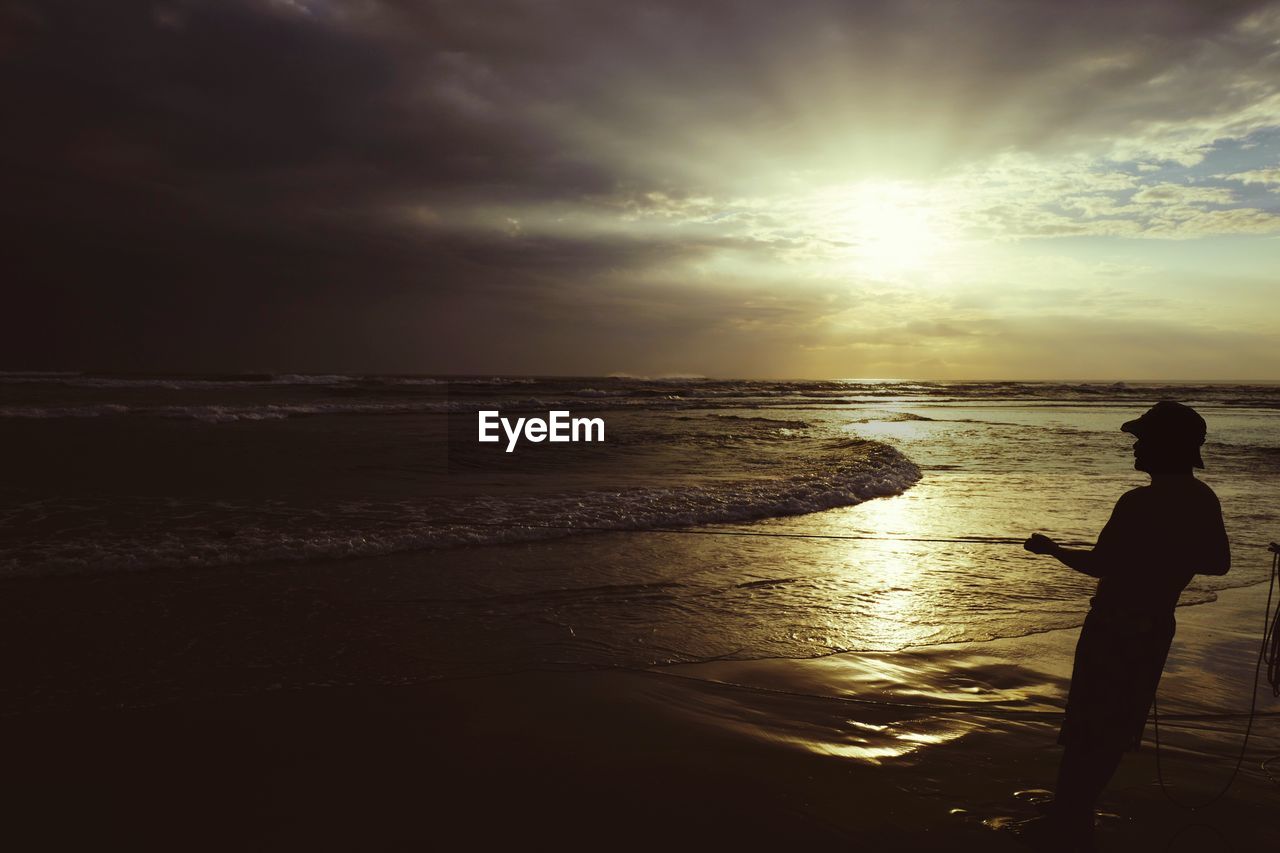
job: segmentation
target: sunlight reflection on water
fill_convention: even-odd
[[[417,627],[446,671],[473,669],[477,660],[546,666],[605,665],[641,666],[715,658],[810,657],[848,650],[893,650],[925,644],[990,640],[1079,625],[1087,608],[1093,580],[1023,551],[1020,540],[1038,529],[1067,544],[1091,544],[1119,495],[1146,479],[1132,468],[1130,439],[1117,428],[1129,411],[1112,407],[1003,405],[887,405],[882,400],[875,409],[771,410],[768,417],[806,422],[807,443],[788,444],[799,454],[827,435],[887,441],[918,464],[924,477],[903,494],[820,512],[717,527],[749,532],[871,537],[852,540],[620,533],[397,558],[431,594],[393,616]],[[1273,413],[1210,412],[1213,443],[1206,451],[1206,480],[1220,492],[1235,548],[1245,549],[1264,536],[1280,502],[1279,456],[1267,456],[1255,442],[1266,440]],[[1226,579],[1198,578],[1183,600],[1206,600],[1214,588],[1258,580],[1265,569],[1242,560]],[[787,465],[828,465],[825,457],[797,457]],[[680,412],[682,430],[702,415]],[[658,414],[645,413],[644,422],[652,430]],[[734,432],[750,421],[726,420]],[[975,537],[976,541],[911,541]]]

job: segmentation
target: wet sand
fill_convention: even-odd
[[[1036,789],[1050,787],[1058,755],[1054,716],[1062,704],[1076,629],[990,642],[803,660],[726,661],[643,670],[545,671],[415,682],[430,653],[411,642],[413,626],[358,605],[402,584],[394,573],[352,575],[351,563],[327,576],[292,572],[148,576],[8,582],[0,613],[5,671],[4,836],[10,849],[60,849],[72,844],[135,849],[391,849],[538,843],[565,849],[752,849],[820,843],[867,850],[1027,849],[1013,833],[990,828],[1038,814]],[[1153,744],[1128,757],[1102,802],[1101,850],[1238,849],[1272,840],[1280,791],[1257,766],[1280,749],[1280,718],[1261,719],[1241,776],[1221,802],[1192,814],[1169,805],[1156,785]],[[1167,714],[1244,709],[1261,627],[1265,586],[1224,591],[1214,603],[1179,610],[1179,632],[1160,693]],[[1168,726],[1165,773],[1183,799],[1205,799],[1230,773],[1243,720]],[[1264,687],[1259,709],[1280,711]]]

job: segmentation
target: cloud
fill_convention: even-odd
[[[1204,204],[1227,205],[1234,201],[1234,193],[1228,189],[1213,187],[1201,187],[1163,183],[1146,186],[1133,194],[1132,201],[1137,204],[1172,205],[1199,205]]]
[[[1220,176],[1227,180],[1239,181],[1245,184],[1259,184],[1269,186],[1280,185],[1280,167],[1267,169],[1253,170]]]
[[[625,4],[347,0],[243,0],[94,3],[53,0],[5,5],[0,84],[9,118],[0,146],[6,165],[0,214],[11,244],[5,274],[30,286],[33,315],[5,325],[0,359],[158,367],[284,364],[297,367],[482,370],[476,335],[502,338],[502,355],[538,347],[546,361],[529,369],[679,369],[728,370],[730,355],[762,365],[891,328],[927,341],[967,327],[942,315],[946,300],[916,298],[921,287],[978,288],[1011,245],[1078,238],[1197,238],[1280,233],[1275,213],[1248,188],[1276,186],[1274,128],[1280,127],[1280,16],[1275,3],[1156,2],[1065,4],[1051,0],[799,2],[658,0]],[[1230,145],[1254,145],[1255,162],[1222,162]],[[600,367],[571,342],[585,323]],[[893,311],[922,311],[913,332]],[[760,354],[736,343],[750,329]]]
[[[1198,210],[1175,207],[1173,215],[1153,219],[1147,231],[1150,236],[1186,238],[1214,235],[1267,235],[1280,233],[1280,215],[1262,210],[1245,208],[1229,210]]]

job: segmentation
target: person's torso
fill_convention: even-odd
[[[1111,570],[1099,581],[1093,603],[1101,609],[1143,613],[1168,612],[1174,608],[1182,591],[1197,572],[1201,570],[1205,544],[1217,537],[1221,518],[1216,499],[1209,487],[1192,477],[1137,488],[1128,496],[1129,504],[1110,549]]]

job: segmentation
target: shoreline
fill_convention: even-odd
[[[82,670],[92,666],[111,706],[148,707],[186,699],[185,690],[199,687],[199,679],[184,679],[170,694],[148,698],[126,695],[140,668],[163,677],[165,666],[178,665],[185,671],[221,666],[215,658],[250,658],[258,653],[244,642],[244,634],[292,646],[287,668],[297,673],[310,669],[316,678],[299,682],[244,681],[216,684],[210,696],[271,690],[355,686],[374,680],[390,686],[552,671],[646,671],[716,664],[805,663],[849,656],[892,656],[1039,643],[1035,638],[1079,630],[1088,605],[1075,623],[980,639],[908,643],[900,647],[837,649],[810,655],[768,655],[733,657],[735,652],[699,659],[623,664],[581,662],[529,661],[466,672],[470,665],[487,666],[494,662],[432,658],[412,618],[376,605],[411,604],[430,581],[418,567],[420,559],[451,565],[457,556],[485,556],[531,548],[552,550],[591,543],[606,551],[623,533],[612,532],[581,539],[571,537],[535,542],[307,562],[281,561],[214,567],[0,578],[0,589],[12,594],[0,597],[0,644],[16,648],[28,642],[59,652],[38,661],[20,653],[1,660],[11,674],[0,686],[0,717],[83,706],[92,696],[80,689],[66,691],[67,705],[39,704],[38,697],[52,695],[47,687],[84,685]],[[1188,614],[1231,596],[1267,586],[1264,578],[1203,592],[1206,598],[1179,603],[1174,615]],[[126,647],[120,656],[110,656],[92,640],[107,633]],[[366,652],[359,666],[333,667],[354,650]],[[254,661],[249,670],[263,670],[281,659]],[[333,643],[335,632],[343,631],[353,642]],[[440,663],[452,671],[431,671]]]
[[[199,625],[160,598],[128,620],[137,635],[61,671],[60,678],[83,676],[81,703],[41,712],[38,703],[8,717],[11,760],[4,796],[19,819],[8,828],[38,847],[109,840],[150,848],[397,848],[415,843],[519,843],[542,839],[568,849],[665,845],[761,846],[767,842],[854,843],[876,849],[1024,849],[1013,835],[988,828],[1037,814],[1035,791],[1051,786],[1058,753],[1053,715],[1060,710],[1076,629],[1056,629],[1014,638],[910,648],[903,651],[673,664],[651,670],[609,669],[507,673],[393,686],[319,686],[277,690],[254,680],[266,653],[252,634],[203,654],[226,655],[210,673],[242,695],[199,695],[112,710],[93,688],[94,662],[115,662],[114,693],[150,677],[127,649],[164,647],[182,653],[159,628],[178,618],[199,654]],[[1217,601],[1178,609],[1179,628],[1160,694],[1170,714],[1226,710],[1243,702],[1257,646],[1265,591],[1255,585],[1217,591]],[[1154,785],[1154,749],[1128,756],[1102,803],[1101,849],[1166,849],[1168,830],[1205,821],[1242,846],[1265,828],[1280,793],[1250,761],[1223,802],[1188,818],[1166,803]],[[298,589],[293,605],[314,639],[346,628],[344,653],[330,661],[329,682],[422,664],[395,625],[385,635],[362,633],[368,616],[322,605],[315,589]],[[1170,725],[1164,771],[1178,786],[1203,775],[1210,787],[1228,772],[1242,721],[1216,727]],[[1274,717],[1257,720],[1250,755],[1280,753],[1280,727]],[[110,608],[89,583],[64,619]],[[262,584],[205,604],[205,614],[254,599]],[[379,589],[398,581],[366,575],[357,584]],[[297,637],[299,662],[318,651]],[[271,654],[286,659],[289,650],[272,641]],[[1276,710],[1265,695],[1258,710]],[[8,658],[23,657],[12,641]]]

